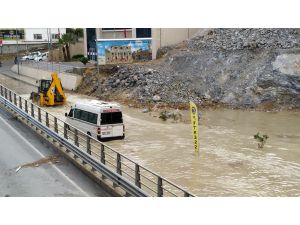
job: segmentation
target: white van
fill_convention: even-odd
[[[77,128],[83,132],[99,140],[112,139],[124,139],[125,135],[125,128],[123,123],[122,112],[120,106],[116,104],[102,101],[93,100],[89,102],[79,102],[74,105],[71,109],[69,113],[65,113],[66,119],[66,123]]]

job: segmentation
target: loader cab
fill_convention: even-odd
[[[38,91],[39,93],[43,93],[45,96],[50,87],[52,82],[51,80],[47,80],[41,79],[43,80],[39,80],[39,84]]]

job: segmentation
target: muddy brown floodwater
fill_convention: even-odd
[[[189,190],[198,196],[300,196],[300,111],[261,112],[223,109],[215,110],[200,110],[201,114],[199,133],[200,143],[200,156],[194,155],[190,123],[180,123],[164,122],[148,113],[141,113],[141,109],[134,109],[123,106],[126,135],[125,140],[110,141],[106,143],[117,150],[179,185]],[[64,118],[64,113],[69,109],[71,104],[79,100],[92,99],[86,96],[68,93],[68,106],[46,109],[59,117]],[[257,143],[252,136],[258,132],[270,136],[263,149],[258,149]],[[17,88],[21,88],[21,94],[24,94],[24,86],[11,85]],[[188,113],[184,111],[184,117],[188,120]],[[7,81],[6,85],[15,90]]]

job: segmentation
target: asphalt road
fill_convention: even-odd
[[[0,192],[0,196],[28,196],[32,197],[47,196],[112,196],[102,189],[99,185],[95,183],[67,160],[54,148],[30,129],[0,107]]]
[[[8,60],[4,61],[0,61],[2,62],[2,66],[0,68],[0,72],[3,71],[5,71],[10,70],[10,69],[14,64],[13,60]]]

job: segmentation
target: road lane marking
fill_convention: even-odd
[[[0,116],[0,120],[8,127],[19,137],[38,154],[42,157],[45,158],[46,156],[42,153],[26,139],[13,127],[4,119],[3,119],[1,115]],[[76,188],[86,196],[88,196],[90,195],[86,192],[80,187],[72,180],[67,176],[55,165],[53,165],[54,169],[63,177],[67,180]]]

